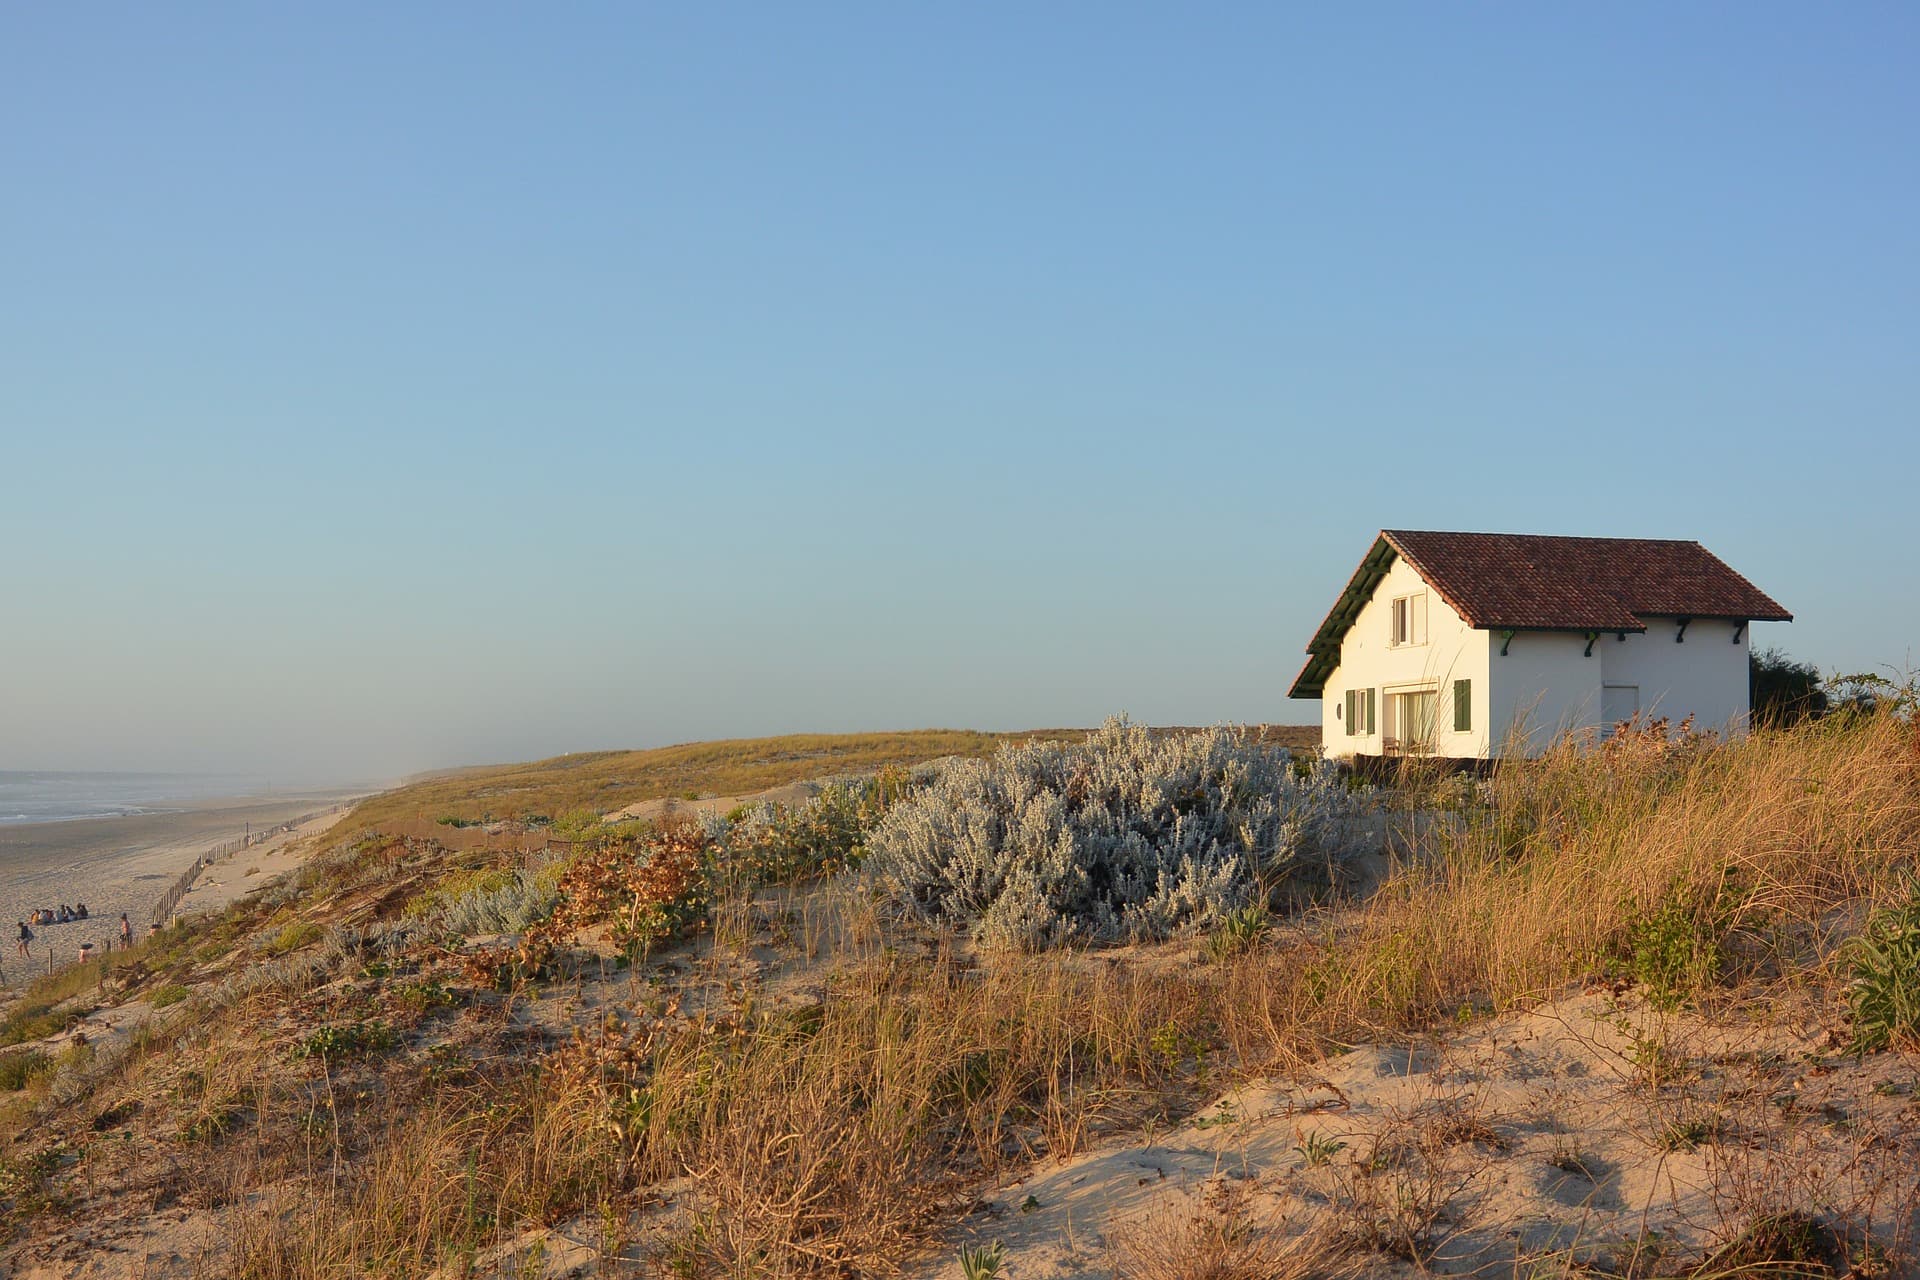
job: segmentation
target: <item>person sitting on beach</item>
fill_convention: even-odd
[[[58,909],[58,923],[69,923],[74,919],[71,910],[66,904],[62,903]]]
[[[18,941],[17,948],[20,955],[24,958],[30,958],[30,944],[34,936],[26,922],[23,920],[18,922]]]
[[[82,921],[87,920],[89,916],[88,908],[84,902],[76,903],[75,910],[76,918]]]

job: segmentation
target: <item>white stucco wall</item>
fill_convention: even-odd
[[[1591,728],[1600,722],[1604,663],[1600,643],[1596,641],[1592,657],[1586,655],[1587,640],[1583,633],[1521,631],[1513,636],[1505,655],[1500,652],[1505,632],[1489,632],[1491,715],[1495,751],[1503,752],[1516,747],[1527,753],[1538,752],[1559,735]]]
[[[1643,715],[1666,716],[1676,725],[1691,713],[1696,729],[1738,735],[1746,731],[1749,714],[1749,629],[1734,623],[1722,620],[1695,620],[1688,625],[1683,642],[1676,643],[1677,619],[1648,617],[1646,633],[1628,633],[1623,641],[1614,633],[1603,634],[1594,651],[1603,658],[1602,677],[1605,684],[1638,686],[1638,706]]]
[[[1641,715],[1665,715],[1676,725],[1691,713],[1697,729],[1736,734],[1745,732],[1749,709],[1747,631],[1735,643],[1733,622],[1698,620],[1689,625],[1684,642],[1676,643],[1677,619],[1648,617],[1646,633],[1601,633],[1588,658],[1584,633],[1518,633],[1505,657],[1499,654],[1501,634],[1493,632],[1490,681],[1496,751],[1512,730],[1530,753],[1539,750],[1556,735],[1573,731],[1611,729],[1605,686],[1632,686]]]
[[[1403,560],[1396,559],[1344,637],[1339,664],[1327,681],[1322,694],[1323,748],[1328,757],[1381,754],[1387,723],[1387,694],[1426,686],[1438,692],[1436,753],[1447,756],[1480,757],[1487,754],[1492,713],[1488,673],[1488,633],[1471,629]],[[1427,641],[1423,644],[1391,646],[1391,601],[1398,596],[1424,591],[1427,601]],[[1376,690],[1375,733],[1349,736],[1342,713],[1348,689],[1369,687]],[[1454,733],[1453,680],[1471,681],[1472,729],[1466,733]]]

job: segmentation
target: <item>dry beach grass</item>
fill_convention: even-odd
[[[1873,913],[1908,902],[1920,839],[1920,742],[1911,723],[1881,715],[1769,731],[1732,745],[1637,738],[1605,753],[1567,751],[1503,769],[1486,784],[1410,779],[1390,867],[1369,897],[1332,897],[1217,946],[1203,939],[1024,955],[981,951],[966,931],[901,918],[856,874],[770,858],[778,874],[724,876],[700,907],[639,945],[575,910],[520,937],[451,939],[421,931],[409,907],[455,876],[577,876],[506,850],[450,851],[344,824],[337,848],[291,883],[169,943],[120,980],[129,1001],[170,983],[192,991],[105,1061],[63,1069],[27,1090],[40,1137],[10,1144],[4,1193],[21,1274],[80,1274],[80,1258],[137,1257],[150,1273],[293,1277],[448,1274],[958,1274],[957,1245],[1006,1241],[1008,1274],[1267,1275],[1264,1249],[1310,1260],[1300,1274],[1445,1268],[1472,1243],[1471,1265],[1554,1275],[1599,1266],[1638,1275],[1747,1273],[1794,1247],[1796,1275],[1902,1266],[1913,1179],[1873,1155],[1911,1143],[1907,1046],[1847,1064],[1846,945]],[[1568,1178],[1633,1200],[1640,1166],[1608,1145],[1632,1141],[1674,1189],[1628,1211],[1575,1195]],[[1528,1072],[1578,1060],[1592,1091],[1549,1097]],[[628,845],[573,853],[619,867]],[[1849,1183],[1818,1172],[1853,1159]]]

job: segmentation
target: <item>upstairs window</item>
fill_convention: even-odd
[[[1425,644],[1427,640],[1427,594],[1423,592],[1393,598],[1392,602],[1390,646]]]

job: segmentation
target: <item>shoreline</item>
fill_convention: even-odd
[[[249,831],[260,837],[300,818],[335,819],[360,793],[316,791],[221,800],[178,812],[0,826],[0,926],[7,928],[6,947],[0,954],[0,987],[9,987],[77,961],[81,942],[92,942],[98,955],[108,942],[118,944],[119,915],[125,911],[137,937],[144,937],[157,906],[190,869],[199,872],[209,855],[232,857]],[[29,959],[22,961],[15,945],[15,924],[37,909],[82,902],[89,906],[88,920],[33,927]],[[294,841],[300,833],[275,833],[262,843]]]

